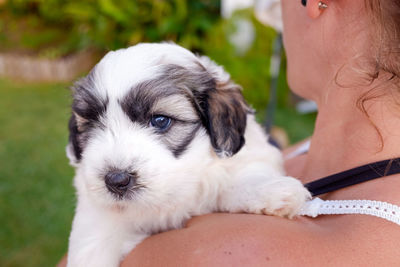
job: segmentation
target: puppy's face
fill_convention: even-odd
[[[207,165],[219,156],[231,156],[240,150],[245,141],[243,137],[248,109],[240,92],[240,88],[231,82],[228,75],[222,69],[206,58],[198,58],[188,51],[178,46],[170,44],[142,44],[127,49],[109,53],[100,62],[89,74],[74,85],[72,115],[69,123],[70,137],[67,153],[73,165],[77,167],[76,185],[79,191],[100,202],[109,204],[118,203],[133,203],[148,206],[160,204],[166,201],[177,201],[193,188]]]

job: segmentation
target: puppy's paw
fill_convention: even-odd
[[[292,218],[298,214],[300,210],[307,200],[311,199],[311,195],[309,191],[299,182],[298,183],[294,183],[290,185],[286,188],[282,188],[281,195],[278,195],[274,198],[270,200],[270,207],[265,207],[260,211],[264,214]]]
[[[245,168],[242,173],[238,173],[240,183],[236,183],[230,186],[226,186],[219,196],[218,208],[220,211],[233,212],[241,212],[272,215],[291,218],[298,214],[306,201],[310,199],[311,195],[298,179],[291,177],[285,176],[260,168],[253,168],[252,172]],[[261,170],[257,172],[253,170]]]
[[[257,190],[256,189],[250,201],[246,201],[248,205],[247,212],[261,214],[271,215],[291,218],[297,215],[305,202],[311,198],[311,194],[309,192],[298,180],[291,177],[282,177],[282,178],[273,182],[262,183]]]

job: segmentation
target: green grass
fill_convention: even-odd
[[[64,152],[67,141],[67,122],[69,114],[69,93],[65,85],[38,85],[16,84],[0,80],[0,211],[0,266],[53,266],[67,250],[67,240],[73,214],[74,196],[72,185],[73,170],[68,165]]]

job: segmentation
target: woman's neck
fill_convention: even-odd
[[[390,92],[385,96],[377,97],[364,102],[365,113],[357,106],[363,94],[375,85],[363,89],[345,88],[337,86],[326,92],[323,98],[318,100],[319,111],[314,132],[304,168],[301,173],[302,182],[308,182],[335,173],[372,162],[400,156],[398,148],[400,145],[400,133],[396,132],[400,124],[400,116],[395,114],[400,111],[400,105],[397,111],[395,102],[389,98]]]

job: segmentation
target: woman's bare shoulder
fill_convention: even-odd
[[[242,214],[212,214],[193,218],[184,229],[171,231],[152,236],[144,241],[127,256],[122,266],[241,266],[245,264],[253,266],[277,265],[284,266],[320,265],[324,263],[347,264],[353,263],[369,265],[373,260],[385,258],[383,262],[388,264],[398,262],[400,254],[397,250],[390,250],[400,239],[400,230],[399,226],[378,219],[360,215],[322,217],[318,219],[299,218],[292,220],[269,216]],[[381,233],[375,232],[378,226]]]
[[[230,266],[238,264],[263,263],[261,262],[275,261],[277,252],[278,244],[271,245],[284,240],[291,235],[297,235],[292,229],[286,233],[283,229],[271,236],[272,228],[277,227],[280,221],[285,219],[275,218],[270,218],[269,216],[241,214],[210,214],[197,217],[190,220],[186,228],[167,232],[152,236],[140,244],[126,259],[122,266],[155,266],[159,264],[165,264],[162,266],[175,266],[179,265],[196,266]],[[283,223],[283,228],[290,228],[287,223]]]

